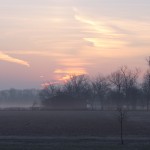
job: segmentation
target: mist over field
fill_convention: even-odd
[[[31,107],[35,105],[38,106],[40,105],[39,90],[33,89],[26,89],[22,90],[16,89],[9,89],[7,90],[1,90],[0,93],[0,109],[11,108],[27,108]]]

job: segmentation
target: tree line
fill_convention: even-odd
[[[68,80],[62,85],[51,84],[40,91],[39,95],[41,100],[42,105],[45,107],[49,107],[55,102],[53,101],[58,101],[57,105],[60,101],[65,103],[65,99],[68,97],[69,100],[73,99],[76,101],[84,102],[86,106],[86,108],[94,110],[97,109],[103,110],[108,109],[115,109],[119,107],[125,108],[129,110],[142,109],[149,110],[150,96],[150,70],[146,70],[148,71],[144,74],[142,81],[139,81],[139,77],[140,73],[139,69],[130,69],[126,66],[123,66],[109,75],[105,76],[98,74],[96,77],[92,78],[87,75],[71,75],[69,80]]]

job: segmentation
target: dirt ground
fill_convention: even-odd
[[[150,112],[138,111],[135,112],[133,111],[127,113],[127,118],[124,124],[124,134],[125,144],[124,146],[120,145],[120,131],[118,119],[118,113],[113,111],[0,111],[0,149],[26,149],[24,150],[31,149],[43,149],[41,150],[50,149],[62,149],[66,150],[79,149],[85,150],[84,149],[90,150],[105,149],[117,150],[121,149],[126,150],[124,149],[149,150],[150,148]]]

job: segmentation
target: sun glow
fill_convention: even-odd
[[[87,71],[83,68],[71,68],[73,69],[69,68],[71,69],[57,69],[53,72],[56,74],[57,78],[57,80],[64,82],[68,80],[69,78],[70,80],[71,75],[78,75],[87,74]]]

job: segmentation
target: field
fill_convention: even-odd
[[[120,143],[120,128],[118,120],[118,113],[114,111],[0,111],[0,149],[4,149],[8,150],[12,149],[14,150],[19,149],[28,150],[32,149],[41,150],[45,150],[50,149],[55,150],[80,150],[78,149],[87,150],[110,150],[124,150],[128,149],[137,150],[150,150],[150,112],[138,111],[131,111],[127,113],[127,118],[124,124],[124,140],[125,144],[122,146]]]

